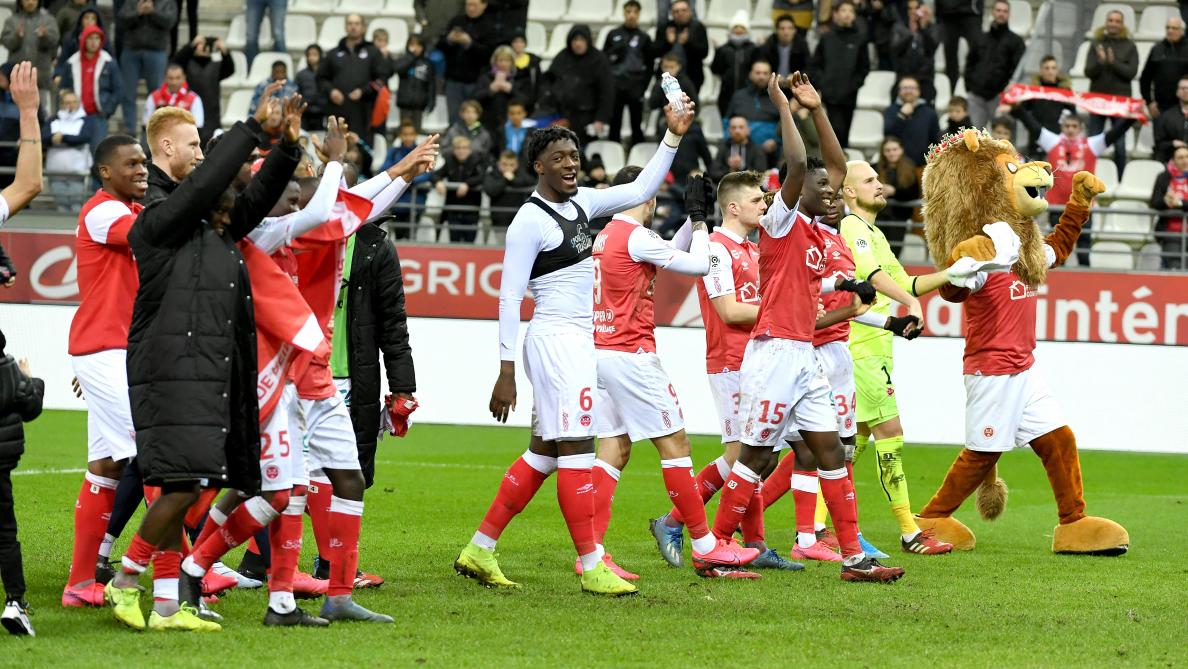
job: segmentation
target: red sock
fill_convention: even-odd
[[[269,526],[269,533],[271,549],[271,567],[269,585],[269,592],[292,592],[294,579],[301,550],[303,528],[302,515],[304,503],[300,503],[300,508],[294,512],[287,510]],[[292,499],[303,500],[300,496]],[[292,502],[289,509],[294,509]]]
[[[519,514],[533,498],[548,475],[532,467],[522,455],[507,470],[496,495],[479,527],[479,532],[493,539],[498,539],[502,532],[515,516]]]
[[[332,497],[328,518],[330,522],[329,535],[330,555],[325,556],[330,562],[328,596],[348,595],[352,592],[358,564],[358,546],[364,502]]]
[[[693,474],[691,458],[686,457],[661,461],[663,478],[668,493],[687,528],[691,537],[700,538],[709,533],[708,523],[705,512],[705,507],[697,480]]]
[[[557,483],[557,494],[559,507],[567,525],[572,540],[579,556],[595,552],[597,543],[594,534],[594,490],[591,478],[591,469],[593,462],[593,454],[584,455],[564,456],[558,458],[559,464]]]
[[[182,556],[180,551],[157,551],[152,556],[154,595],[154,601],[176,601],[178,597],[178,581],[180,573],[180,567]]]
[[[779,463],[773,472],[763,483],[762,489],[763,493],[763,509],[769,507],[782,498],[791,488],[791,481],[795,464],[795,454],[787,454]]]
[[[201,545],[212,534],[220,529],[227,522],[227,516],[220,510],[216,507],[212,507],[209,512],[200,532],[194,543],[195,547]]]
[[[74,517],[74,538],[72,562],[67,584],[71,586],[94,579],[96,562],[100,545],[104,537],[114,504],[116,481],[87,472],[80,488],[76,503]]]
[[[200,493],[198,500],[191,506],[184,519],[185,526],[189,528],[196,528],[202,521],[203,517],[207,515],[215,498],[216,498],[220,490],[216,488],[203,488]]]
[[[719,458],[707,465],[699,472],[696,478],[696,483],[703,505],[711,499],[724,484],[724,480],[719,467],[725,465],[725,458]],[[669,515],[672,519],[683,524],[685,522],[683,514],[674,506]]]
[[[856,512],[852,488],[847,492],[846,469],[828,471],[818,470],[821,490],[833,521],[843,557],[848,557],[862,552],[858,542]]]
[[[591,472],[592,482],[594,486],[594,502],[595,506],[594,525],[595,538],[598,543],[602,543],[611,518],[615,490],[619,480],[620,470],[614,468],[607,464],[597,461]]]
[[[853,466],[852,462],[848,461],[846,463],[847,475],[846,479],[847,493],[852,496],[854,503],[854,515],[857,532],[861,532],[858,522],[858,517],[856,493],[853,478]]]
[[[736,462],[722,492],[713,527],[713,532],[719,539],[730,539],[735,531],[740,525],[754,496],[760,477],[740,462]]]
[[[751,500],[748,504],[747,510],[740,523],[743,539],[746,544],[760,544],[765,542],[764,510],[764,492],[767,486],[766,482],[761,482],[755,490]]]
[[[191,556],[195,564],[205,570],[229,551],[250,538],[263,527],[276,518],[278,514],[262,497],[253,497],[240,504],[228,517],[226,523],[210,535],[192,551]]]
[[[143,539],[137,532],[133,537],[122,559],[123,573],[131,575],[139,575],[146,569],[156,551],[154,546]]]
[[[809,471],[797,470],[792,473],[792,488],[795,507],[795,523],[797,533],[815,534],[815,518],[819,484],[817,471]]]
[[[329,543],[330,531],[330,522],[329,515],[333,489],[329,481],[318,481],[310,480],[306,494],[306,506],[305,511],[309,516],[319,556],[328,560],[331,551]]]

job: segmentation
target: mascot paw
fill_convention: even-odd
[[[1052,549],[1054,553],[1108,556],[1119,556],[1128,552],[1129,542],[1128,532],[1116,522],[1100,517],[1087,516],[1074,522],[1057,526],[1054,531]]]
[[[950,260],[955,262],[958,258],[969,257],[976,261],[988,261],[994,259],[996,255],[996,248],[994,243],[988,236],[978,235],[960,242],[954,249],[951,255]]]
[[[984,520],[993,521],[1002,515],[1006,505],[1008,494],[1008,489],[1004,480],[997,477],[997,471],[995,466],[987,477],[979,486],[976,493],[976,506],[980,515]]]
[[[1070,198],[1070,202],[1088,207],[1095,197],[1106,191],[1106,188],[1103,181],[1090,172],[1086,171],[1080,171],[1074,175]]]
[[[921,530],[932,530],[934,537],[940,541],[952,544],[954,550],[966,551],[974,549],[976,541],[973,532],[965,525],[953,517],[927,518],[916,515],[915,520]]]

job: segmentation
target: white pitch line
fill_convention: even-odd
[[[49,475],[72,474],[85,473],[87,470],[83,468],[67,468],[65,469],[41,469],[19,470],[12,472],[12,476],[26,476]]]

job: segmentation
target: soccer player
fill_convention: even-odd
[[[138,453],[128,393],[126,351],[138,278],[136,264],[128,242],[128,233],[143,207],[136,201],[146,194],[148,173],[146,156],[135,138],[125,135],[113,135],[103,140],[96,149],[95,161],[102,186],[80,210],[76,246],[80,303],[71,324],[68,350],[72,358],[72,367],[88,408],[88,465],[75,507],[73,556],[69,576],[61,598],[63,607],[103,606],[103,585],[95,581],[96,563],[114,505],[115,493],[126,462]]]
[[[695,556],[713,553],[716,542],[706,523],[704,506],[695,483],[689,444],[678,396],[656,354],[654,307],[652,293],[658,268],[693,276],[703,276],[710,267],[705,219],[711,185],[704,176],[689,176],[686,186],[685,203],[689,220],[670,245],[650,229],[655,206],[654,198],[615,216],[594,240],[594,336],[597,358],[599,411],[596,415],[598,446],[592,477],[595,489],[595,538],[600,548],[609,522],[615,486],[628,461],[633,442],[649,438],[660,453],[663,478],[668,493],[687,518]],[[737,555],[737,564],[747,564],[761,553],[756,549],[743,549],[730,542],[728,549]],[[615,176],[615,186],[635,181],[641,169],[633,166],[621,169]],[[602,560],[620,577],[635,581],[638,576],[619,568],[605,552]],[[712,573],[715,566],[695,558],[695,568]],[[580,559],[574,569],[582,574]]]
[[[504,576],[494,556],[495,544],[505,527],[525,507],[551,472],[557,471],[558,502],[583,567],[581,580],[583,591],[614,596],[636,593],[638,588],[614,574],[602,560],[603,552],[597,545],[593,522],[594,507],[591,471],[594,462],[595,406],[597,399],[597,374],[593,330],[593,304],[594,268],[589,220],[635,207],[653,198],[666,175],[681,139],[693,121],[693,104],[686,95],[682,112],[665,107],[668,129],[659,148],[634,182],[600,190],[577,187],[580,158],[578,137],[567,128],[551,127],[534,131],[527,140],[526,155],[538,177],[536,190],[516,215],[508,229],[501,284],[499,339],[500,371],[489,404],[493,417],[504,423],[516,403],[515,362],[521,302],[526,289],[531,287],[536,305],[524,345],[525,368],[533,388],[533,427],[529,448],[508,470],[493,502],[473,538],[455,561],[455,570],[490,587],[519,587]]]
[[[904,438],[893,383],[892,333],[882,327],[858,322],[851,326],[849,348],[853,360],[859,437],[854,452],[854,461],[860,457],[872,435],[882,487],[900,528],[902,551],[922,555],[944,554],[952,551],[952,545],[938,540],[929,532],[922,532],[913,518],[902,460]],[[922,321],[922,311],[918,297],[949,283],[947,270],[913,277],[905,272],[876,222],[877,215],[887,204],[875,169],[863,161],[848,162],[842,194],[850,213],[841,220],[840,231],[853,255],[857,278],[871,282],[880,293],[907,307],[909,314]],[[890,316],[891,304],[888,299],[874,306],[868,316]]]
[[[761,473],[773,464],[775,447],[790,424],[795,425],[817,461],[823,494],[837,527],[843,558],[840,577],[847,581],[894,581],[903,575],[903,569],[885,567],[862,551],[858,541],[854,500],[845,465],[845,451],[837,432],[836,414],[830,399],[830,390],[813,353],[812,344],[820,294],[840,290],[857,293],[868,303],[875,297],[873,288],[864,282],[832,277],[822,279],[825,263],[822,237],[812,217],[826,215],[828,203],[844,176],[844,154],[821,106],[820,98],[806,76],[796,73],[791,78],[793,94],[800,105],[812,111],[826,163],[809,171],[803,143],[793,123],[780,122],[789,172],[778,196],[760,220],[760,268],[764,297],[740,368],[740,416],[746,416],[741,435],[742,448],[723,489],[713,527],[717,537],[731,536],[750,505],[763,503],[756,495]]]

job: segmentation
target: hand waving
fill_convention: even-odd
[[[821,99],[819,93],[811,83],[807,74],[797,71],[792,74],[790,78],[793,96],[800,105],[805,108],[811,110],[815,110],[821,106]]]
[[[393,178],[401,177],[407,182],[411,182],[413,178],[433,169],[436,163],[439,150],[438,134],[431,135],[389,170],[389,176]]]
[[[691,125],[694,119],[695,104],[687,95],[683,95],[684,103],[684,109],[680,112],[674,112],[669,104],[664,106],[664,111],[669,131],[676,135],[682,135],[686,133]]]
[[[23,61],[14,67],[10,76],[10,93],[19,110],[24,111],[36,110],[40,103],[37,82],[37,69],[28,61]]]
[[[320,143],[315,139],[315,149],[324,162],[341,161],[346,153],[347,147],[346,134],[348,127],[344,118],[331,116],[327,121],[327,129],[324,140]]]
[[[782,79],[777,73],[773,73],[769,78],[768,91],[769,97],[773,104],[779,109],[788,105],[788,99],[781,86]]]
[[[276,93],[280,90],[284,84],[284,80],[278,80],[268,84],[260,97],[254,116],[255,120],[262,125],[266,122],[272,111],[279,102],[275,97]]]
[[[297,144],[301,135],[301,118],[307,106],[300,94],[295,94],[284,101],[282,126],[283,130],[283,140],[290,145]]]

